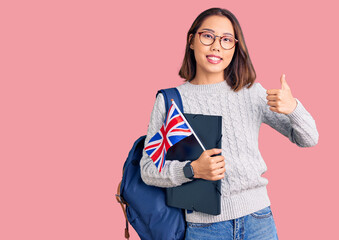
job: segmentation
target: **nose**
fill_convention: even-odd
[[[215,50],[220,51],[221,48],[220,41],[218,38],[218,35],[215,39],[214,43],[211,45],[211,50]]]

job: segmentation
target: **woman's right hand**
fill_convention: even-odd
[[[192,161],[191,165],[193,169],[194,174],[194,178],[201,178],[207,180],[215,181],[224,178],[224,173],[226,172],[225,165],[224,156],[220,155],[212,157],[212,155],[218,154],[222,151],[221,149],[213,148],[214,149],[205,150],[196,161]]]

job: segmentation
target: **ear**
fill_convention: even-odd
[[[190,34],[189,38],[189,42],[190,42],[193,36],[193,34]],[[189,48],[190,47],[193,51],[194,47],[193,49],[193,44],[190,44]]]

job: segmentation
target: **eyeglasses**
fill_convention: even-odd
[[[212,45],[217,37],[219,37],[220,43],[220,44],[225,50],[229,50],[233,48],[238,41],[238,40],[231,36],[217,36],[210,32],[202,31],[204,32],[198,32],[200,41],[203,44],[207,46]]]

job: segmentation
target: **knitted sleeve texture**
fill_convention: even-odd
[[[165,161],[165,164],[161,172],[159,172],[153,161],[149,156],[144,149],[142,159],[140,160],[140,164],[141,178],[147,185],[151,185],[159,187],[174,187],[179,186],[186,182],[193,181],[190,179],[185,177],[183,170],[184,165],[191,160],[183,161],[173,160],[169,161]],[[159,131],[165,120],[166,112],[164,98],[163,94],[159,93],[157,97],[152,111],[145,141],[145,146],[151,138]]]
[[[300,147],[311,147],[317,144],[318,142],[319,135],[317,130],[315,120],[296,97],[297,105],[293,112],[288,114],[278,113],[271,111],[267,102],[266,95],[267,97],[266,89],[259,83],[257,84],[258,90],[258,94],[262,112],[262,121],[266,124],[273,128],[285,136],[289,138],[290,141]]]

